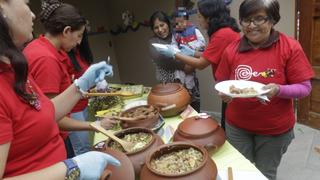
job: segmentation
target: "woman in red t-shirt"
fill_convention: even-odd
[[[86,30],[85,30],[82,37],[81,43],[74,48],[70,51],[68,53],[69,58],[66,62],[66,66],[68,73],[70,76],[72,81],[80,77],[88,68],[93,61],[93,56],[89,44],[88,35]],[[70,131],[69,136],[73,149],[75,155],[78,155],[91,150],[91,146],[89,135],[89,131]],[[79,121],[85,122],[89,117],[88,110],[87,105],[88,107],[88,99],[82,99],[74,107],[71,112],[70,117]]]
[[[275,30],[274,27],[280,19],[279,8],[279,4],[277,0],[245,0],[240,6],[239,14],[240,22],[244,36],[240,39],[230,44],[223,53],[221,62],[218,67],[215,75],[218,81],[231,80],[249,80],[267,84],[264,88],[270,91],[266,94],[271,101],[261,103],[259,99],[255,98],[236,98],[232,99],[225,95],[221,94],[222,99],[226,102],[229,102],[226,112],[226,132],[228,141],[244,155],[248,159],[270,180],[275,180],[278,166],[284,153],[294,137],[293,129],[295,122],[293,99],[307,96],[311,90],[311,85],[310,80],[314,75],[312,68],[298,41],[285,35]]]
[[[78,45],[81,42],[86,23],[86,20],[74,6],[67,4],[61,3],[57,0],[51,0],[49,1],[42,1],[41,11],[39,18],[45,30],[45,33],[28,44],[23,51],[28,61],[30,75],[32,76],[37,84],[47,97],[52,98],[63,92],[66,88],[72,84],[71,76],[69,75],[67,65],[70,60],[66,52],[68,52]],[[70,117],[69,114],[59,122],[59,128],[64,131],[60,134],[64,137],[68,155],[68,157],[72,157],[76,154],[80,154],[90,150],[90,145],[88,136],[88,132],[83,132],[88,137],[83,137],[84,144],[79,146],[82,151],[74,153],[73,148],[73,142],[70,142],[67,131],[93,131],[95,130],[89,126],[89,122],[79,121]],[[110,128],[115,121],[105,119],[101,121],[107,122],[109,123],[101,123],[106,124],[105,128]],[[82,140],[78,140],[74,142],[77,143]]]
[[[199,0],[197,6],[198,4],[198,23],[202,28],[207,30],[207,33],[210,38],[209,43],[203,53],[193,50],[187,47],[182,45],[182,53],[176,53],[172,50],[158,49],[159,53],[174,58],[178,61],[182,62],[194,68],[201,70],[211,65],[214,79],[216,79],[214,75],[218,65],[220,62],[222,54],[226,47],[232,42],[240,38],[240,31],[238,27],[235,19],[230,16],[230,11],[226,5],[224,0]],[[222,115],[221,124],[224,129],[224,117],[225,105],[223,102],[222,107]]]
[[[119,166],[119,161],[104,153],[98,152],[89,152],[66,160],[66,153],[63,141],[59,133],[57,122],[68,113],[81,97],[82,93],[95,85],[96,81],[101,81],[105,75],[112,75],[112,68],[103,62],[91,66],[86,72],[64,91],[59,95],[52,99],[47,98],[36,84],[33,78],[28,75],[28,65],[26,59],[20,50],[23,48],[24,44],[32,39],[33,21],[35,17],[28,7],[28,0],[6,0],[0,2],[1,9],[0,14],[0,90],[0,179],[5,179],[11,177],[22,180],[41,179],[55,179],[59,180],[70,179],[98,179],[108,162]]]

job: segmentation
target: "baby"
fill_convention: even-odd
[[[189,16],[188,12],[185,7],[179,7],[178,10],[174,15],[175,29],[174,37],[178,47],[181,48],[181,45],[184,45],[196,51],[204,51],[206,43],[204,37],[198,28],[194,25],[187,20],[189,20]],[[180,80],[181,83],[185,85],[187,89],[191,89],[195,86],[193,73],[189,74],[187,74],[183,71],[179,70],[175,70],[175,78],[179,80]]]

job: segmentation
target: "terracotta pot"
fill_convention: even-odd
[[[121,180],[119,179],[128,180],[133,180],[135,179],[135,175],[133,166],[129,158],[123,153],[119,151],[114,150],[110,148],[105,148],[101,151],[111,155],[117,159],[121,162],[121,166],[120,167],[116,167],[111,165],[107,165],[106,169],[100,179],[101,180]]]
[[[144,115],[142,115],[140,116],[144,118],[140,118],[136,120],[121,120],[121,127],[125,129],[125,128],[138,127],[152,128],[158,123],[160,114],[159,112],[159,108],[151,105],[141,105],[143,106],[138,106],[128,109],[127,110],[120,113],[120,117],[128,117],[130,113],[135,112],[137,109],[142,108],[154,108],[153,112],[145,112]]]
[[[175,132],[173,137],[173,141],[188,141],[200,146],[204,147],[209,151],[218,149],[219,147],[223,145],[226,139],[225,133],[224,131],[214,119],[207,115],[198,115],[200,116],[196,116],[190,117],[182,121]]]
[[[148,156],[146,160],[146,164],[144,165],[140,174],[140,180],[166,180],[170,179],[175,180],[192,180],[190,179],[197,180],[216,180],[217,174],[217,168],[213,160],[209,157],[207,152],[204,148],[194,145],[190,143],[186,143],[182,142],[179,143],[175,142],[177,143],[167,144],[159,147],[151,152]],[[151,160],[159,157],[165,154],[184,149],[187,149],[191,147],[201,152],[203,156],[203,161],[198,167],[191,171],[183,174],[175,175],[169,175],[158,172],[151,168]]]
[[[140,174],[141,169],[145,162],[146,155],[151,151],[157,147],[163,144],[164,144],[161,138],[151,130],[146,128],[142,128],[138,127],[140,128],[131,128],[120,131],[114,134],[118,137],[121,138],[125,136],[126,134],[130,134],[134,133],[143,132],[152,134],[153,137],[150,143],[148,144],[140,150],[133,152],[125,153],[133,164],[135,174],[138,175]],[[106,141],[103,151],[104,151],[106,147],[110,146],[110,144],[112,141],[113,140],[109,140],[107,141]]]
[[[188,105],[190,102],[191,98],[187,90],[179,83],[168,83],[164,84],[159,84],[153,87],[152,88],[149,94],[147,99],[148,103],[149,104],[160,107],[160,111],[161,115],[165,117],[174,116],[178,114],[184,110]]]

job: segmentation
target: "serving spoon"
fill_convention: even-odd
[[[126,152],[129,152],[133,150],[131,149],[133,149],[135,145],[133,143],[125,141],[117,137],[112,133],[106,130],[102,127],[96,123],[95,122],[91,122],[93,123],[89,123],[91,124],[89,125],[97,131],[102,133],[110,138],[115,141],[119,143],[123,148]]]
[[[103,93],[87,93],[84,95],[88,97],[103,96],[130,96],[135,95],[131,92],[127,91],[120,91],[118,92],[111,92],[107,93],[109,92]]]

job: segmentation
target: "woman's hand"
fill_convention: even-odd
[[[279,89],[280,89],[279,85],[274,83],[270,83],[268,84],[261,89],[265,90],[269,90],[269,92],[265,94],[268,98],[271,98],[275,96],[279,93]]]
[[[95,86],[97,82],[104,80],[105,76],[112,76],[113,74],[112,66],[107,64],[105,61],[102,61],[102,62],[95,64],[91,65],[80,78],[75,80],[76,85],[80,87],[80,89],[84,91],[88,91],[91,87]]]
[[[110,129],[118,123],[118,121],[107,117],[106,117],[100,121],[100,125],[105,129]]]
[[[222,100],[224,102],[228,103],[232,101],[232,97],[229,96],[220,92],[218,94]]]
[[[186,45],[179,45],[181,46],[181,50],[180,48],[181,52],[180,53],[187,56],[192,56],[193,58],[195,54],[195,50],[192,49]]]

